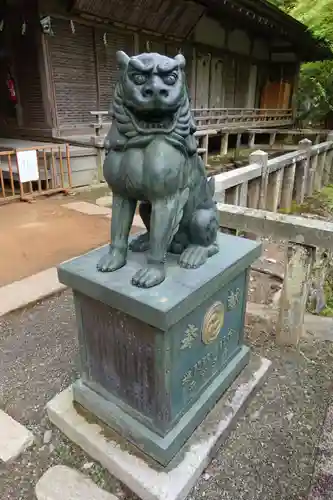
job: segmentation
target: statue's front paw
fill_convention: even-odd
[[[112,272],[123,267],[126,263],[126,257],[125,252],[121,252],[121,251],[117,249],[111,248],[109,252],[100,259],[97,265],[97,270],[101,272]]]
[[[132,280],[132,284],[138,287],[143,288],[150,288],[155,286],[163,282],[165,278],[165,272],[164,265],[159,266],[152,265],[141,269],[133,276]]]
[[[209,255],[208,249],[209,248],[197,245],[192,245],[185,249],[180,258],[179,263],[181,267],[189,269],[194,269],[199,267],[205,263]]]
[[[147,232],[140,234],[132,239],[129,245],[130,250],[134,252],[144,252],[148,250],[149,248],[149,234],[150,233]]]

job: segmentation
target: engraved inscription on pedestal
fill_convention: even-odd
[[[181,343],[180,349],[183,350],[191,347],[194,341],[198,336],[199,333],[198,328],[191,324],[189,324],[187,329],[186,329],[184,338]]]
[[[171,407],[174,412],[173,416],[177,415],[177,409],[182,410],[198,398],[209,382],[221,372],[240,348],[240,337],[243,327],[243,319],[244,303],[246,296],[245,286],[246,282],[246,273],[238,277],[226,287],[217,292],[211,299],[204,303],[198,310],[191,314],[181,322],[171,335],[179,338],[174,349],[173,370],[171,374],[172,382],[171,396],[173,403]],[[181,390],[179,390],[179,378],[181,382]]]
[[[229,291],[228,295],[227,304],[228,311],[230,311],[236,308],[238,305],[240,301],[241,296],[241,292],[240,288],[236,288]]]

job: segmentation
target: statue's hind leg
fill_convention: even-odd
[[[147,231],[136,236],[130,241],[129,248],[134,252],[146,252],[149,248],[149,242],[150,220],[152,208],[150,202],[141,202],[139,206],[139,212],[142,220],[147,230]]]
[[[194,213],[190,223],[189,231],[190,237],[189,245],[183,252],[180,257],[180,266],[184,268],[197,268],[204,264],[208,258],[215,254],[219,251],[216,241],[219,226],[215,207],[210,209],[199,209]]]

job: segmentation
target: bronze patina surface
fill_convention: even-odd
[[[147,251],[146,263],[132,278],[132,282],[136,287],[148,288],[158,285],[165,279],[165,259],[168,251],[179,255],[179,266],[192,270],[204,264],[208,258],[218,252],[216,240],[219,225],[214,200],[214,179],[207,179],[203,162],[197,152],[194,120],[191,112],[188,91],[184,72],[185,58],[180,54],[173,58],[154,53],[145,53],[130,58],[123,52],[117,52],[121,73],[114,94],[112,125],[105,141],[107,153],[104,164],[104,176],[113,192],[111,232],[111,242],[108,253],[102,257],[97,266],[100,272],[111,272],[125,266],[127,259],[129,233],[137,205],[140,201],[140,214],[147,230],[130,243],[131,250],[137,252]]]

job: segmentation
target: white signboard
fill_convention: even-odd
[[[30,150],[26,151],[21,151],[17,152],[17,159],[20,181],[22,183],[31,181],[35,181],[39,179],[39,175],[37,154],[37,150]]]

